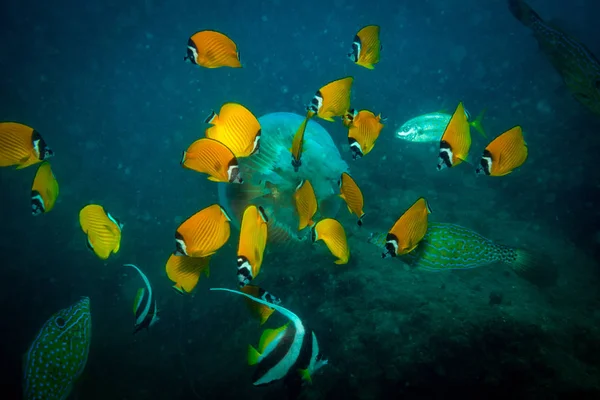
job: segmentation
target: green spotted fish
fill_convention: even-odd
[[[24,357],[24,400],[65,400],[69,395],[75,382],[84,370],[87,361],[91,335],[91,325],[90,302],[89,297],[84,297],[68,308],[60,310],[49,318],[39,332]]]
[[[600,62],[585,46],[560,30],[547,23],[523,0],[508,0],[509,9],[516,19],[532,30],[541,48],[555,69],[559,72],[568,88],[579,102],[586,106],[595,114],[600,115]]]
[[[527,272],[533,265],[533,259],[527,251],[498,244],[469,229],[457,225],[445,223],[429,223],[427,232],[415,250],[399,258],[414,269],[433,272],[456,269],[470,269],[488,265],[497,262],[502,262],[508,264],[518,273]],[[384,248],[386,241],[386,233],[372,233],[368,241]]]

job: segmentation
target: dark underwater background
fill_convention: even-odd
[[[348,265],[334,265],[331,256],[316,245],[304,251],[268,247],[259,282],[315,330],[328,365],[318,372],[302,395],[307,399],[450,398],[600,398],[600,255],[599,170],[600,119],[574,100],[528,30],[512,17],[504,0],[308,1],[19,1],[11,0],[0,3],[0,121],[19,121],[37,129],[57,154],[51,162],[61,190],[56,209],[41,217],[31,218],[29,195],[36,168],[0,170],[1,327],[2,398],[21,398],[21,358],[47,317],[87,295],[91,298],[93,335],[87,367],[72,397],[79,399],[284,399],[282,386],[252,387],[252,368],[246,365],[246,345],[258,343],[261,329],[238,297],[208,291],[209,287],[234,287],[237,232],[211,261],[211,278],[202,278],[192,295],[178,296],[165,273],[165,262],[174,248],[174,231],[182,220],[218,200],[216,184],[179,165],[182,150],[203,134],[205,116],[225,102],[241,102],[258,116],[278,111],[301,113],[316,90],[327,82],[349,75],[355,76],[351,104],[385,114],[389,119],[372,153],[360,160],[352,161],[343,125],[317,120],[331,135],[364,193],[367,217],[361,230],[343,208],[339,214],[349,238],[352,255]],[[499,243],[530,249],[540,255],[548,273],[542,280],[525,280],[500,263],[472,270],[435,273],[410,271],[392,259],[381,260],[379,249],[365,241],[366,232],[386,230],[417,197],[426,196],[433,210],[429,220],[464,225]],[[522,169],[504,178],[477,178],[467,166],[437,173],[435,148],[396,140],[394,130],[411,117],[443,109],[452,111],[461,100],[473,115],[486,108],[485,128],[492,137],[517,124],[524,127],[530,157]],[[590,0],[552,1],[530,0],[532,7],[600,54],[600,3]],[[238,44],[244,69],[203,69],[182,61],[189,35],[208,28],[224,32]],[[100,203],[124,224],[120,253],[103,262],[88,250],[78,220],[79,210],[88,203]],[[140,277],[121,266],[132,262],[144,270],[153,284],[161,319],[155,326],[134,336],[132,306]],[[369,24],[381,25],[382,59],[373,72],[352,64],[345,56],[358,29]],[[478,153],[487,143],[474,132],[472,152]],[[274,314],[265,326],[281,326],[285,318]]]

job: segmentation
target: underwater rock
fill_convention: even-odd
[[[493,291],[492,291],[489,296],[489,304],[493,306],[494,305],[499,305],[502,303],[503,299],[503,295],[501,292]]]

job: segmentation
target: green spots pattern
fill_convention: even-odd
[[[471,230],[454,224],[436,223],[431,223],[425,236],[414,251],[402,258],[405,262],[417,269],[435,271],[455,269],[469,269],[487,265],[498,261],[511,263],[517,257],[514,249],[505,246],[499,245]]]
[[[63,309],[54,314],[42,327],[24,357],[24,400],[64,400],[69,396],[74,382],[82,373],[87,361],[91,334],[91,319],[89,298],[85,297],[68,308]]]

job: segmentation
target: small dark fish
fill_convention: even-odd
[[[516,19],[531,29],[542,50],[554,67],[560,74],[568,88],[579,102],[589,108],[594,113],[600,116],[600,62],[585,46],[560,30],[548,24],[525,2],[521,0],[508,0],[509,9]]]

